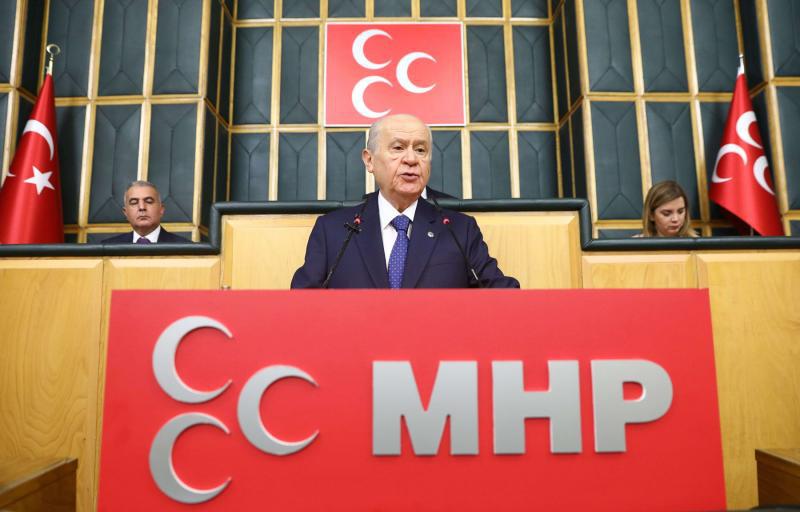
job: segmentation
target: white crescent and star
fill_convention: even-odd
[[[412,93],[421,94],[428,92],[436,86],[435,83],[426,87],[415,84],[410,80],[408,72],[411,64],[417,60],[424,59],[436,62],[435,58],[428,54],[423,52],[411,52],[401,58],[397,65],[396,74],[397,79],[402,88]]]
[[[53,160],[55,147],[52,135],[46,125],[34,119],[29,119],[23,130],[22,135],[28,132],[38,134],[47,142],[50,153],[50,160]],[[42,187],[53,188],[49,181],[50,172],[44,174],[44,178],[39,177],[41,173],[34,166],[34,177],[24,181],[27,183],[32,183],[37,185],[37,194],[41,193]],[[16,177],[9,168],[7,173],[7,177]],[[44,179],[42,186],[37,183],[39,179]]]
[[[54,143],[52,135],[46,125],[34,119],[30,119],[26,124],[22,134],[23,135],[28,132],[35,133],[43,137],[49,146],[50,154],[50,160],[52,160],[54,156]]]
[[[381,63],[374,63],[367,58],[364,52],[364,47],[368,40],[375,36],[379,35],[387,38],[392,39],[391,35],[382,30],[376,29],[370,29],[359,34],[355,39],[352,46],[352,54],[357,63],[362,67],[367,69],[376,70],[386,67],[391,61],[391,60]]]
[[[24,181],[25,183],[34,184],[37,190],[37,195],[41,194],[44,188],[55,190],[54,186],[50,182],[50,176],[54,173],[50,172],[42,173],[35,165],[33,168],[34,176]]]

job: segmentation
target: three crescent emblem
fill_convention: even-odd
[[[713,183],[724,183],[732,180],[734,177],[723,177],[719,175],[718,170],[719,164],[722,158],[729,154],[735,154],[741,159],[744,166],[748,165],[748,157],[746,151],[741,145],[733,143],[729,143],[722,146],[718,152],[711,179]],[[750,126],[757,121],[754,111],[747,111],[738,118],[735,125],[736,134],[740,140],[748,145],[758,149],[763,149],[761,145],[756,142],[750,133]],[[760,187],[773,196],[776,194],[769,185],[767,181],[766,172],[769,166],[766,156],[762,155],[757,158],[753,164],[752,172],[755,180]]]
[[[414,62],[421,59],[437,62],[433,56],[424,52],[415,51],[404,55],[398,62],[395,72],[396,79],[401,88],[413,94],[425,94],[435,87],[436,83],[429,85],[420,85],[413,82],[409,75],[409,69]],[[367,89],[372,85],[378,83],[393,87],[392,81],[377,75],[370,75],[359,80],[354,87],[351,94],[351,101],[355,110],[364,117],[375,119],[386,115],[391,112],[391,108],[381,111],[374,110],[367,105],[364,98]],[[366,57],[364,49],[367,42],[376,35],[392,39],[391,35],[380,29],[371,29],[360,33],[353,41],[352,54],[355,61],[363,68],[373,70],[383,69],[390,64],[391,60],[380,63],[375,63]]]
[[[233,478],[228,477],[216,487],[205,489],[196,489],[184,482],[175,471],[173,460],[173,450],[177,439],[188,429],[201,425],[213,426],[226,434],[231,434],[229,428],[217,418],[201,412],[190,412],[175,416],[161,427],[152,441],[149,457],[150,472],[155,483],[164,494],[181,503],[194,504],[209,501],[224,491]],[[298,368],[285,365],[272,365],[261,369],[250,377],[241,390],[237,407],[237,417],[240,429],[250,443],[258,449],[268,454],[282,456],[293,454],[304,449],[316,439],[318,431],[300,441],[286,441],[272,434],[265,426],[261,417],[260,406],[261,398],[273,384],[283,379],[294,378],[303,380],[316,387],[317,383],[309,374]],[[206,328],[217,330],[229,338],[233,337],[231,331],[221,322],[205,316],[186,316],[172,323],[159,336],[152,353],[152,367],[155,378],[162,390],[174,400],[189,404],[198,404],[213,400],[229,388],[231,380],[214,390],[204,391],[193,389],[180,378],[175,363],[177,350],[186,335],[195,330]]]

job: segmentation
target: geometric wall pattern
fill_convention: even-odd
[[[321,124],[325,22],[330,21],[460,21],[464,24],[467,126],[435,128],[432,186],[458,197],[480,199],[581,197],[590,200],[595,237],[627,236],[639,230],[642,198],[652,182],[676,178],[690,192],[694,224],[706,235],[730,232],[718,208],[709,204],[706,187],[730,100],[740,48],[745,53],[752,94],[775,177],[778,199],[788,234],[800,220],[800,145],[789,143],[800,122],[800,8],[793,0],[342,0],[17,0],[0,3],[0,162],[5,173],[41,81],[43,43],[57,43],[62,50],[54,71],[67,240],[92,243],[126,228],[121,211],[124,187],[135,178],[156,182],[167,204],[166,227],[199,241],[205,234],[210,206],[216,201],[355,200],[375,188],[360,159],[366,129],[325,127]]]
[[[774,178],[778,202],[787,235],[800,217],[800,145],[790,143],[800,124],[800,4],[791,0],[569,0],[555,3],[554,23],[559,145],[563,188],[591,201],[593,232],[596,237],[626,237],[639,231],[643,196],[652,184],[669,178],[680,182],[689,195],[694,226],[705,236],[734,234],[719,208],[708,200],[708,187],[730,102],[740,53],[744,54],[749,86]]]

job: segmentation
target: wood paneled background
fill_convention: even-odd
[[[771,168],[786,234],[800,232],[800,146],[790,143],[800,124],[800,11],[793,0],[55,0],[7,0],[0,3],[0,168],[5,175],[39,87],[44,43],[57,43],[63,48],[54,70],[66,234],[69,241],[92,243],[126,229],[120,207],[126,185],[136,178],[154,181],[167,201],[166,228],[198,241],[207,234],[210,205],[218,201],[355,200],[375,188],[358,155],[365,144],[365,128],[329,128],[323,123],[324,37],[327,22],[461,22],[464,26],[467,125],[435,128],[431,186],[463,199],[586,198],[591,206],[594,237],[627,237],[640,230],[642,199],[653,182],[677,179],[689,194],[695,226],[705,235],[732,233],[720,209],[708,201],[707,190],[728,109],[740,53],[745,53],[749,84]]]
[[[93,510],[96,492],[109,299],[114,289],[285,289],[301,260],[314,217],[309,215],[226,216],[222,255],[205,257],[0,259],[0,328],[3,349],[0,356],[0,453],[11,456],[69,456],[79,458],[79,510]],[[788,448],[800,446],[800,372],[796,371],[800,358],[800,250],[631,253],[584,253],[580,249],[577,218],[573,213],[483,213],[476,216],[493,253],[506,273],[520,277],[525,288],[707,288],[710,295],[724,455],[725,478],[729,509],[744,509],[757,504],[754,449],[759,448]],[[680,320],[681,304],[665,304],[665,312]]]

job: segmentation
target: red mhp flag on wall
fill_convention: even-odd
[[[763,236],[780,236],[784,235],[781,219],[777,206],[773,182],[770,175],[768,161],[763,148],[759,129],[747,88],[743,63],[740,63],[733,96],[729,112],[711,180],[709,198],[745,224]]]
[[[430,125],[465,125],[463,24],[450,22],[440,23],[357,23],[326,23],[324,117],[326,126],[368,126],[385,115],[404,113],[415,115]]]
[[[0,191],[0,244],[10,244],[60,243],[64,241],[61,192],[57,146],[54,95],[52,76],[48,73],[32,113],[23,130],[17,150],[4,183]]]

